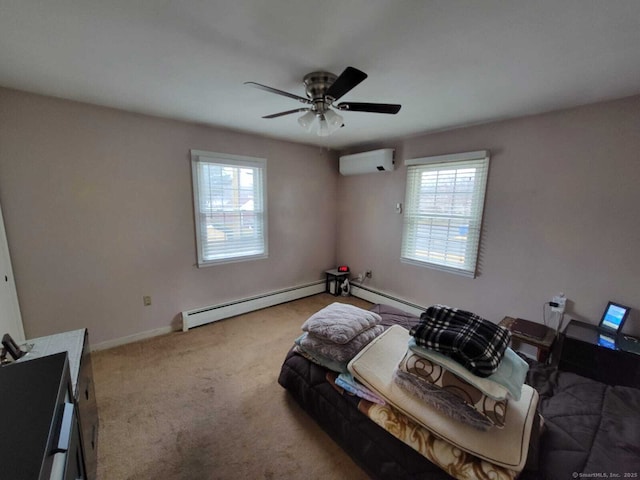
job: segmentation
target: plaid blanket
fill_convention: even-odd
[[[441,305],[435,305],[428,308],[420,317],[420,323],[412,328],[410,332],[418,345],[432,349],[447,355],[461,364],[471,372],[481,377],[486,377],[496,372],[512,337],[510,331],[469,312]]]

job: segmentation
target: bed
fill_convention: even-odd
[[[526,467],[516,477],[524,480],[535,479],[566,479],[590,476],[630,478],[637,478],[640,471],[640,390],[628,387],[610,386],[567,372],[563,372],[532,362],[526,381],[539,393],[538,410],[544,419],[544,428],[532,434]],[[332,382],[333,373],[299,355],[293,349],[286,355],[278,380],[307,413],[338,443],[372,479],[386,479],[442,480],[454,478],[415,450],[380,427],[364,414],[361,399],[338,390]],[[387,305],[376,305],[371,309],[382,317],[382,325],[387,329],[395,324],[408,329],[418,322],[418,318]]]

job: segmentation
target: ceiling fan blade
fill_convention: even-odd
[[[327,90],[325,94],[326,97],[330,97],[337,100],[347,93],[356,86],[367,78],[367,74],[353,67],[349,66],[339,75],[335,81]]]
[[[285,91],[280,90],[264,85],[254,82],[244,82],[245,85],[249,85],[262,90],[291,98],[300,101],[300,102],[309,104],[312,103],[311,100]]]
[[[264,116],[262,118],[268,119],[275,118],[282,116],[300,112],[305,112],[311,110],[308,108],[298,108],[300,109],[295,109]]]
[[[390,114],[395,114],[399,112],[402,106],[398,104],[365,103],[357,102],[344,102],[337,105],[337,109],[341,110],[363,112],[379,113]]]

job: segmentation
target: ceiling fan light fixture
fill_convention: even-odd
[[[330,135],[331,132],[327,121],[324,114],[321,114],[317,117],[319,117],[319,125],[317,133],[318,136],[326,136]]]
[[[324,118],[325,118],[329,128],[329,132],[332,133],[336,131],[343,126],[344,120],[342,116],[329,109],[324,113]]]
[[[315,112],[314,112],[310,110],[305,113],[305,114],[301,116],[298,120],[299,125],[308,132],[310,132],[313,126],[313,122],[315,118]]]

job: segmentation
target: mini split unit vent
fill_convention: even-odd
[[[350,175],[363,174],[375,172],[394,171],[394,149],[381,149],[372,151],[343,156],[340,157],[339,172],[343,175]]]

